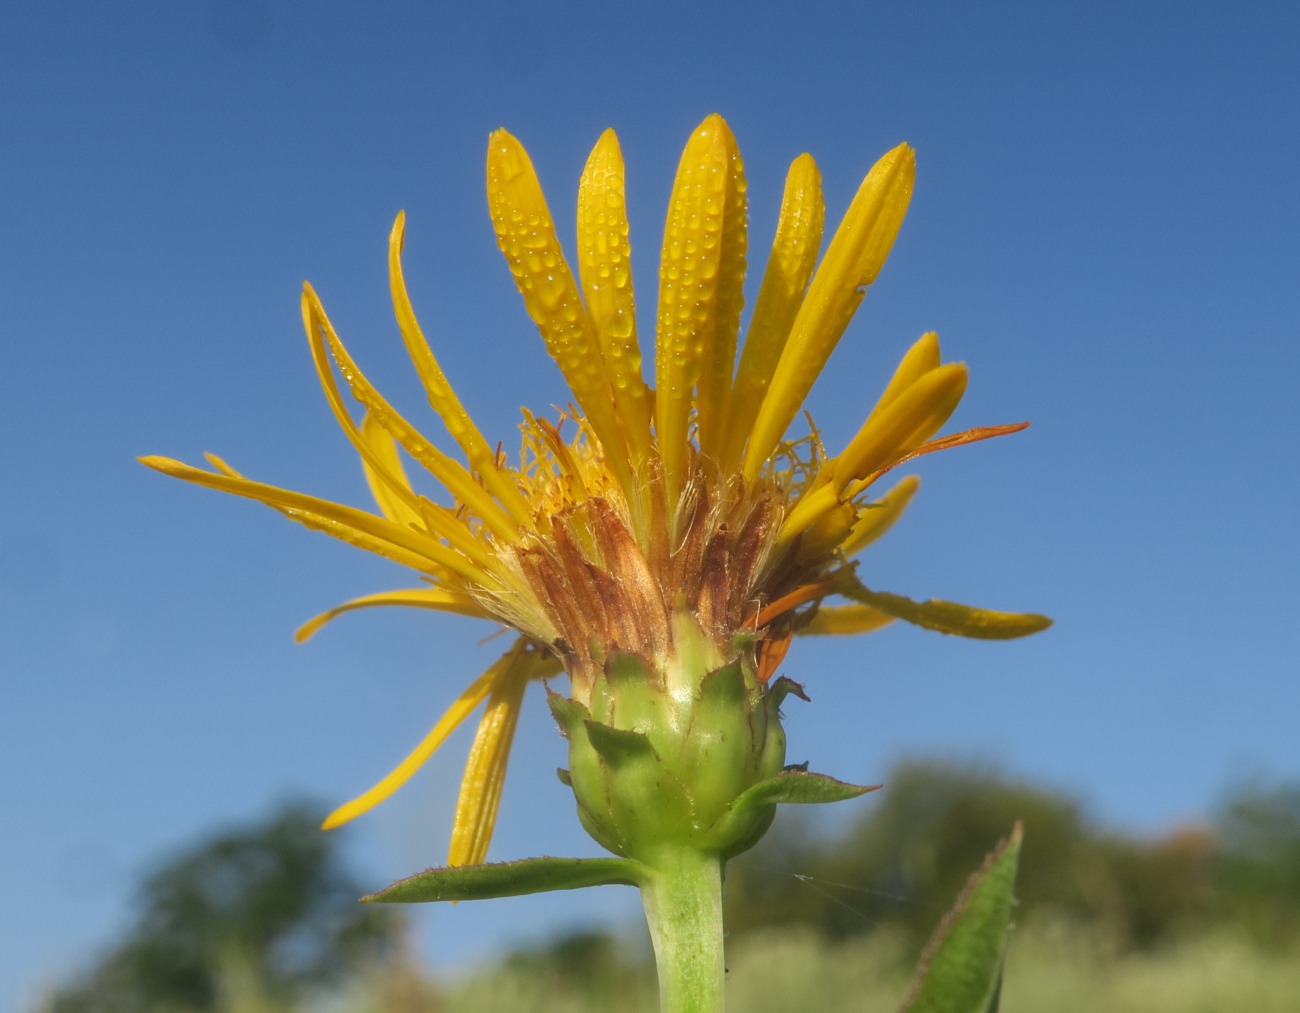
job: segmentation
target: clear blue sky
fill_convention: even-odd
[[[1055,615],[1053,631],[1023,643],[982,645],[898,627],[856,642],[803,642],[786,665],[814,699],[788,708],[792,758],[844,778],[879,779],[892,758],[917,752],[987,758],[1082,796],[1099,821],[1148,833],[1200,817],[1236,775],[1300,776],[1297,565],[1300,338],[1300,26],[1292,4],[921,3],[715,4],[313,4],[11,4],[0,25],[0,333],[6,373],[0,515],[0,768],[3,778],[0,1004],[86,959],[126,920],[133,877],[159,854],[300,791],[341,802],[386,771],[496,649],[473,623],[404,612],[352,616],[296,648],[294,626],[338,600],[407,583],[396,568],[288,524],[265,509],[167,480],[134,463],[143,452],[195,460],[210,449],[256,477],[362,505],[361,469],[320,397],[298,321],[298,285],[310,277],[355,354],[390,395],[417,415],[421,404],[387,305],[384,253],[393,214],[408,210],[407,276],[428,334],[483,429],[513,444],[519,404],[541,409],[566,397],[496,252],[483,201],[483,159],[488,131],[504,124],[529,147],[560,220],[568,221],[586,151],[608,125],[624,142],[641,305],[650,306],[665,199],[683,140],[706,113],[723,112],[738,136],[749,172],[755,252],[766,248],[787,163],[805,149],[818,158],[835,218],[876,156],[903,139],[919,149],[917,194],[896,250],[809,403],[833,443],[851,434],[905,346],[932,327],[973,375],[956,427],[1033,418],[1029,433],[927,459],[913,511],[867,561],[874,587]],[[565,751],[537,693],[526,711],[493,856],[592,853],[553,774]],[[410,787],[351,831],[358,862],[376,885],[441,859],[465,740],[459,738]],[[436,909],[419,920],[422,945],[442,966],[583,918],[635,918],[626,890]]]

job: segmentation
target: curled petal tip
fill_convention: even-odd
[[[320,829],[326,831],[334,829],[350,821],[353,815],[347,812],[348,806],[343,806],[331,813],[322,823]]]

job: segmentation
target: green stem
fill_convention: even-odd
[[[721,1013],[724,1007],[723,991],[725,968],[723,956],[722,861],[718,856],[686,848],[661,849],[650,864],[654,873],[641,887],[642,899],[655,951],[662,1013]]]

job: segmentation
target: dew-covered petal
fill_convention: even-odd
[[[725,419],[723,411],[731,385],[743,290],[747,235],[745,183],[742,163],[734,137],[722,118],[715,114],[708,117],[691,136],[683,152],[670,199],[661,257],[656,342],[656,434],[670,496],[680,490],[692,404],[697,408],[700,446],[708,454],[719,444]]]
[[[936,599],[920,602],[890,593],[873,591],[861,585],[840,589],[844,596],[914,625],[939,632],[971,638],[1001,640],[1023,637],[1043,630],[1052,625],[1052,619],[1041,615],[1004,612],[978,608]]]
[[[834,462],[832,485],[839,493],[851,482],[869,475],[896,459],[917,448],[944,424],[955,409],[965,391],[968,378],[965,364],[956,363],[938,367],[923,374],[879,411],[871,416]]]
[[[634,460],[644,460],[650,444],[650,397],[642,375],[642,361],[637,334],[625,187],[625,168],[620,146],[613,130],[606,130],[592,151],[580,180],[577,208],[577,244],[579,272],[588,313],[593,323],[619,418]]]
[[[412,503],[416,499],[398,452],[396,442],[388,431],[378,424],[371,415],[365,414],[360,429],[361,436],[373,455],[382,465],[382,469],[376,470],[364,455],[362,459],[363,469],[373,497],[384,516],[395,523],[408,527],[421,524],[420,512]],[[410,496],[398,495],[393,488],[394,482],[400,482]]]
[[[325,355],[326,347],[333,357],[354,395],[377,424],[388,430],[401,446],[447,488],[450,493],[476,513],[496,535],[509,539],[519,531],[517,523],[460,464],[449,457],[431,443],[382,397],[361,371],[338,337],[313,289],[307,284],[303,292],[302,308],[304,323],[322,384],[342,427],[364,458],[369,452],[340,397],[337,385]]]
[[[868,173],[830,243],[806,293],[757,416],[745,456],[744,475],[749,480],[757,475],[783,436],[863,298],[866,287],[874,281],[889,252],[901,226],[911,196],[915,170],[914,151],[904,143],[886,154]]]
[[[406,288],[401,260],[404,241],[405,213],[400,212],[394,224],[389,239],[389,268],[390,288],[396,319],[409,355],[425,389],[428,402],[444,423],[448,432],[464,452],[472,471],[482,476],[486,486],[518,523],[525,525],[528,520],[527,507],[521,495],[508,476],[497,467],[495,453],[464,407],[441,368],[418,322]]]
[[[528,657],[517,648],[495,681],[466,763],[454,818],[447,863],[449,867],[479,864],[485,859],[495,824],[512,744],[530,672]]]
[[[724,473],[736,468],[760,405],[786,343],[812,273],[821,242],[825,218],[820,173],[811,155],[804,153],[793,162],[788,173],[773,244],[743,346],[728,407],[725,446],[718,456]]]
[[[882,393],[867,421],[883,410],[922,376],[926,373],[938,368],[941,364],[939,340],[936,332],[927,332],[910,347],[901,360],[885,389]]]
[[[593,325],[556,236],[554,224],[530,158],[520,142],[505,130],[498,130],[490,136],[487,163],[487,189],[489,209],[500,248],[531,316],[603,448],[610,466],[618,470],[625,487],[630,481],[626,442],[622,434],[609,381]]]
[[[152,456],[140,458],[141,463],[165,474],[199,485],[265,503],[304,525],[426,573],[440,575],[449,569],[468,581],[483,584],[494,583],[493,578],[472,565],[467,559],[428,535],[400,526],[385,518],[326,500],[230,475],[208,472],[167,458]]]

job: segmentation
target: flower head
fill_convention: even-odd
[[[338,421],[359,454],[378,511],[369,512],[253,481],[211,455],[212,471],[153,456],[143,463],[191,482],[261,501],[299,522],[404,565],[420,574],[422,586],[356,598],[319,616],[298,631],[302,640],[343,612],[382,605],[421,607],[488,619],[518,632],[512,648],[461,694],[413,753],[379,784],[329,817],[327,827],[351,819],[396,791],[468,715],[487,701],[467,766],[453,831],[449,864],[480,862],[486,853],[523,693],[529,680],[567,672],[575,701],[589,705],[613,657],[636,656],[652,671],[667,672],[687,648],[716,668],[744,653],[763,682],[770,679],[795,634],[860,634],[900,619],[943,632],[990,638],[1020,637],[1049,625],[1042,616],[992,612],[939,601],[917,602],[867,588],[858,575],[855,555],[891,527],[918,488],[914,477],[876,494],[880,476],[916,456],[1020,429],[1023,425],[975,429],[935,438],[967,388],[966,366],[941,362],[938,337],[927,333],[908,351],[858,432],[838,453],[827,453],[815,429],[796,438],[787,435],[807,395],[891,249],[912,195],[915,155],[905,144],[887,153],[867,175],[818,264],[824,213],[818,168],[806,153],[790,166],[772,250],[744,336],[740,339],[748,240],[746,183],[739,150],[725,122],[715,114],[696,128],[683,153],[665,224],[654,335],[654,387],[646,383],[633,294],[622,155],[612,130],[601,136],[587,162],[578,191],[576,273],[566,260],[530,159],[519,141],[502,129],[489,138],[487,197],[497,240],[531,316],[572,391],[575,406],[554,420],[524,412],[520,455],[512,462],[481,433],[459,400],[419,327],[402,275],[403,215],[398,216],[388,244],[391,289],[399,330],[429,400],[459,454],[449,453],[426,437],[375,390],[344,347],[310,285],[302,293],[303,317],[317,372]],[[408,459],[430,473],[441,491],[428,495],[407,476]],[[346,403],[338,376],[365,410],[358,423]]]

